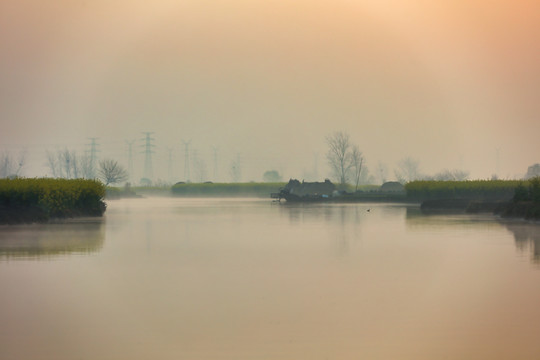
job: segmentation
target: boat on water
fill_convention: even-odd
[[[288,184],[277,193],[272,193],[271,198],[279,200],[284,199],[288,202],[316,202],[329,201],[334,196],[339,193],[336,188],[336,187],[331,181],[327,179],[323,182],[307,182],[291,179]]]

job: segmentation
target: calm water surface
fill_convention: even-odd
[[[49,359],[115,359],[417,359],[540,359],[540,226],[519,222],[499,222],[488,216],[423,216],[415,206],[363,204],[324,204],[296,205],[278,204],[265,200],[233,199],[136,199],[111,201],[104,219],[86,219],[57,224],[0,227],[0,360]]]

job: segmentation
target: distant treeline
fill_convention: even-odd
[[[105,193],[105,186],[97,180],[36,178],[30,179],[22,178],[14,179],[0,179],[0,223],[19,223],[44,222],[52,218],[62,218],[78,216],[100,216],[104,213],[106,206],[103,200]]]
[[[409,200],[419,201],[439,199],[457,199],[480,200],[511,200],[515,193],[515,189],[523,182],[516,180],[475,180],[471,181],[413,181],[406,184],[405,189]]]
[[[271,193],[278,192],[280,188],[284,187],[285,183],[278,183],[182,183],[174,185],[171,190],[173,195],[177,196],[208,197],[254,197],[269,198]]]

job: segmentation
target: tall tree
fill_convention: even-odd
[[[411,157],[407,157],[402,159],[398,162],[398,168],[394,170],[396,178],[400,183],[404,183],[420,179],[421,176],[419,170],[419,162]]]
[[[327,159],[333,174],[335,178],[337,178],[341,185],[345,185],[349,178],[351,169],[353,165],[350,139],[349,135],[342,132],[337,132],[325,138],[329,147],[327,154]]]
[[[357,191],[361,176],[363,168],[363,164],[364,160],[363,156],[359,149],[357,145],[353,145],[352,148],[351,155],[351,159],[353,175],[355,183],[355,191]]]
[[[126,170],[120,165],[119,165],[117,161],[110,159],[105,159],[101,161],[100,160],[98,174],[100,179],[104,181],[105,185],[120,183],[128,179],[128,174]]]

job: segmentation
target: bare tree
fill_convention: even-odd
[[[86,154],[79,157],[79,164],[81,176],[84,178],[90,179],[94,179],[96,177],[95,174],[95,169],[91,157]]]
[[[120,183],[128,179],[128,174],[126,170],[120,165],[119,165],[117,161],[110,159],[103,159],[99,164],[99,168],[98,173],[99,177],[105,182],[105,185]]]
[[[50,170],[53,177],[70,178],[84,178],[91,179],[95,178],[95,170],[89,155],[77,155],[76,151],[70,150],[68,148],[54,152],[48,151],[46,153],[47,161],[46,165]]]
[[[24,150],[19,153],[19,155],[16,160],[9,152],[5,152],[1,154],[0,161],[0,178],[4,178],[14,176],[19,176],[20,173],[25,163],[26,159],[26,150]]]
[[[0,178],[4,178],[14,176],[18,176],[20,173],[25,163],[26,155],[26,151],[21,151],[17,159],[14,159],[12,155],[8,152],[3,153],[0,158]]]
[[[400,183],[404,183],[420,179],[419,165],[418,161],[410,157],[405,157],[407,158],[401,159],[398,163],[398,168],[394,170],[396,178]]]
[[[438,173],[433,176],[433,180],[440,181],[463,181],[468,179],[469,173],[468,171],[460,170],[450,170],[446,169]]]
[[[350,175],[351,166],[353,166],[350,139],[349,135],[342,132],[337,132],[332,135],[325,138],[329,147],[327,155],[327,159],[334,177],[339,181],[341,185],[345,185],[347,182]]]
[[[355,191],[357,191],[360,180],[361,174],[362,174],[364,158],[357,145],[353,145],[352,148],[351,155],[351,159],[353,175],[355,183]]]
[[[80,178],[79,171],[79,166],[76,151],[71,151],[66,148],[58,153],[59,162],[61,170],[63,177],[70,179],[71,178]]]
[[[47,161],[47,165],[49,168],[51,172],[52,176],[56,178],[61,176],[60,170],[58,162],[57,154],[47,150],[46,153]]]

